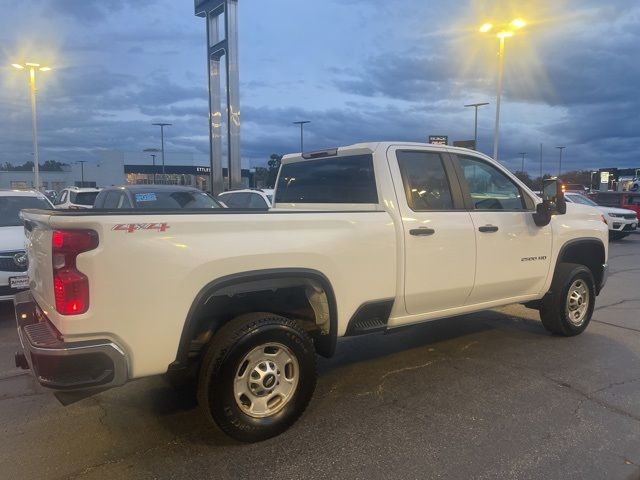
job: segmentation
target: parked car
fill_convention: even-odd
[[[25,239],[23,222],[19,216],[21,209],[39,209],[48,210],[54,208],[45,196],[35,191],[0,190],[0,301],[13,301],[14,295],[30,287],[26,273],[28,265],[25,249]]]
[[[92,209],[94,202],[101,189],[92,188],[68,187],[60,191],[56,199],[55,206],[56,209]]]
[[[168,185],[128,185],[103,189],[97,197],[94,204],[94,208],[105,209],[143,209],[147,210],[154,209],[213,209],[222,208],[221,204],[209,194],[192,187]]]
[[[597,192],[590,197],[599,205],[603,206],[633,210],[640,217],[640,192],[637,193],[633,192]]]
[[[218,195],[218,199],[224,203],[228,208],[257,209],[271,209],[273,198],[273,190],[259,189],[244,189],[242,190],[235,190],[224,192]]]
[[[564,191],[567,192],[571,192],[583,194],[587,194],[590,190],[587,186],[580,184],[563,184]]]
[[[609,228],[609,237],[612,241],[624,238],[637,229],[638,225],[638,218],[636,212],[632,210],[617,208],[603,206],[598,204],[592,200],[581,194],[568,192],[564,195],[568,202],[592,206],[597,208],[603,213]]]
[[[502,165],[481,153],[456,147],[406,143],[368,143],[326,151],[285,156],[280,167],[273,207],[270,211],[238,211],[226,209],[182,213],[173,209],[146,211],[28,211],[23,214],[28,225],[31,293],[21,294],[15,311],[25,353],[16,355],[16,365],[30,365],[42,385],[58,391],[57,396],[65,402],[145,376],[196,370],[199,402],[207,417],[233,438],[248,442],[260,441],[285,431],[301,416],[312,396],[316,382],[316,353],[331,358],[340,337],[384,331],[518,302],[539,310],[544,328],[560,336],[575,336],[586,330],[607,276],[608,233],[600,211],[590,206],[566,203],[558,180],[546,181],[541,200]]]

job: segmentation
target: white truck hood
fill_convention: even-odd
[[[611,207],[599,206],[599,210],[607,214],[613,213],[614,214],[635,214],[636,212],[632,210]]]
[[[10,227],[0,227],[0,251],[9,251],[24,250],[25,248],[24,226],[12,226]]]

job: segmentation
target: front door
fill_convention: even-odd
[[[475,304],[539,293],[543,288],[550,268],[552,245],[552,236],[551,225],[540,227],[533,222],[534,202],[508,174],[487,161],[477,157],[459,155],[453,158],[458,160],[458,170],[467,205],[470,211],[475,231],[477,249],[476,276],[474,287],[467,304]]]
[[[402,216],[404,245],[404,295],[406,311],[410,315],[423,314],[463,306],[472,290],[475,272],[476,239],[470,213],[465,210],[460,186],[456,178],[450,157],[445,153],[430,151],[426,149],[393,149],[389,151],[388,159],[397,196],[399,209]]]

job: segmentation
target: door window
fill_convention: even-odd
[[[111,191],[107,193],[104,203],[103,208],[108,209],[114,209],[118,208],[119,200],[120,202],[121,193],[117,191]]]
[[[250,197],[249,208],[259,209],[263,209],[268,208],[268,206],[262,197],[258,194],[250,194]]]
[[[458,158],[464,178],[468,186],[474,210],[527,210],[519,187],[505,174],[490,164],[475,158],[459,156]]]
[[[68,191],[66,190],[64,190],[61,195],[57,203],[55,204],[60,205],[65,203],[67,199]]]
[[[453,209],[453,201],[449,183],[440,154],[433,152],[409,151],[397,151],[397,157],[408,205],[414,211],[448,210]]]

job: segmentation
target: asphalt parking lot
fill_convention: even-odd
[[[583,335],[569,339],[550,336],[542,327],[536,312],[517,306],[434,322],[391,334],[354,338],[341,342],[335,359],[321,361],[319,382],[315,397],[302,419],[284,435],[255,446],[235,443],[207,425],[189,391],[175,392],[161,377],[142,380],[63,408],[52,395],[37,387],[29,374],[13,367],[13,354],[18,347],[11,307],[5,304],[0,311],[0,477],[8,479],[257,478],[417,478],[640,478],[640,233],[610,246],[611,279],[598,301],[593,322]]]

